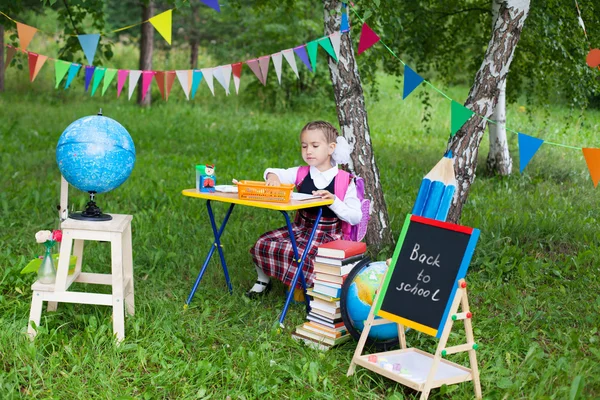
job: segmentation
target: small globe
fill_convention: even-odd
[[[354,331],[360,333],[364,327],[364,323],[367,319],[375,296],[375,293],[384,278],[388,268],[385,261],[378,261],[359,265],[349,274],[348,278],[344,284],[344,289],[342,292],[341,307],[346,310],[341,312],[348,317],[349,321],[345,321],[346,325],[350,324],[353,329],[348,328],[350,332]],[[370,342],[388,342],[397,341],[398,332],[396,323],[390,323],[371,327],[369,334]],[[374,319],[381,319],[377,315]]]
[[[56,159],[61,173],[67,181],[73,186],[84,192],[103,193],[108,192],[116,188],[126,181],[133,169],[136,157],[135,147],[131,137],[126,129],[119,123],[112,119],[101,115],[84,117],[73,122],[66,128],[59,139],[56,151]]]

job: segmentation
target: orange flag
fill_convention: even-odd
[[[37,31],[37,29],[33,27],[18,22],[16,22],[20,46],[21,49],[25,51],[27,48],[33,37]]]
[[[598,184],[600,180],[600,149],[594,148],[583,148],[582,150],[595,188]]]
[[[175,71],[157,71],[155,77],[156,80],[163,99],[168,100],[169,95],[171,90],[176,76]]]

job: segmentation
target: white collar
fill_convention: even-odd
[[[337,174],[338,172],[338,167],[337,165],[323,172],[319,171],[316,167],[312,166],[310,166],[310,175],[313,180],[317,176],[321,176],[325,179],[329,181],[333,180]]]

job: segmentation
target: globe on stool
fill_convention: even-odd
[[[136,156],[134,144],[128,131],[118,122],[102,115],[102,109],[97,115],[80,118],[69,125],[64,131],[59,139],[56,151],[56,158],[60,172],[68,183],[80,190],[89,193],[90,199],[84,212],[69,214],[69,218],[91,221],[105,221],[113,219],[110,215],[102,213],[101,209],[96,205],[95,198],[96,194],[109,192],[124,183],[130,175],[134,167]]]

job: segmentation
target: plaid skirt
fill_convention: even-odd
[[[294,253],[287,226],[262,234],[250,251],[254,262],[258,266],[269,276],[279,280],[289,287],[297,270],[297,264],[294,260]],[[321,218],[314,237],[302,268],[307,286],[312,286],[314,278],[313,264],[317,251],[317,247],[324,243],[342,238],[341,221],[335,216],[334,218]],[[301,257],[307,245],[314,224],[314,220],[299,210],[292,225],[299,257]],[[301,288],[300,277],[295,287]]]

